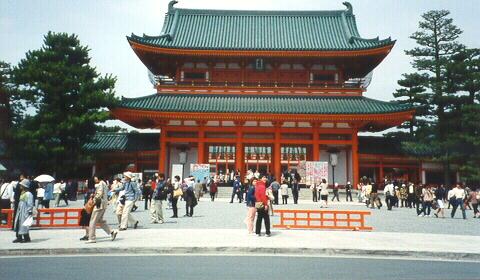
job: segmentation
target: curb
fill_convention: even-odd
[[[112,247],[110,248],[66,248],[44,249],[0,249],[0,256],[23,256],[56,255],[87,255],[110,254],[134,254],[143,255],[147,254],[182,255],[200,254],[211,255],[247,255],[251,254],[270,255],[283,255],[304,257],[313,256],[347,257],[394,258],[422,259],[435,260],[480,262],[480,253],[456,252],[409,251],[372,250],[356,249],[313,248],[270,248],[226,247],[152,247],[119,248]]]

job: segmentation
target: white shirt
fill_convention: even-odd
[[[387,184],[384,189],[384,194],[386,195],[388,191],[391,196],[395,195],[394,194],[394,185],[392,184]]]
[[[5,199],[12,200],[13,198],[13,185],[10,183],[5,183],[1,186],[0,191],[1,199]]]
[[[455,199],[463,199],[465,196],[465,190],[460,188],[454,188],[451,190],[452,192],[452,197],[453,195],[457,198]],[[450,191],[448,192],[450,193]]]
[[[54,186],[53,193],[56,194],[60,194],[62,191],[62,184],[60,183],[55,183]]]
[[[41,187],[37,189],[37,198],[42,198],[44,197],[45,189]]]
[[[281,195],[288,195],[288,185],[286,184],[282,184],[280,187]]]

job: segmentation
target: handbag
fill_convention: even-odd
[[[179,197],[183,195],[183,191],[181,187],[180,187],[176,189],[175,189],[173,193],[173,196],[174,198]]]
[[[93,200],[93,198],[90,198],[87,202],[84,207],[87,214],[91,214],[93,211],[93,207],[94,209],[95,204]]]
[[[255,208],[258,209],[262,209],[264,206],[263,202],[255,202]]]
[[[33,223],[33,216],[29,215],[31,216],[28,216],[26,220],[22,223],[22,226],[27,227],[31,227]]]

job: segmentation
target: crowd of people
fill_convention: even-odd
[[[454,218],[458,207],[461,210],[463,219],[467,219],[465,210],[469,209],[474,211],[473,218],[479,218],[480,214],[478,208],[478,204],[480,200],[480,190],[477,188],[464,187],[458,183],[454,186],[446,187],[443,185],[431,185],[415,184],[411,182],[404,182],[400,180],[386,180],[383,188],[384,199],[387,209],[391,211],[394,207],[401,208],[414,208],[418,217],[427,217],[434,216],[438,218],[445,218],[445,208],[452,209],[450,216]],[[358,187],[358,201],[364,203],[367,207],[380,209],[383,204],[378,194],[379,192],[378,185],[374,183],[372,179],[363,178]]]
[[[115,178],[110,182],[97,176],[85,181],[84,206],[78,224],[85,229],[85,235],[80,239],[92,243],[96,243],[96,226],[98,225],[115,241],[118,232],[130,228],[137,229],[139,222],[132,213],[139,207],[135,204],[143,199],[145,210],[149,210],[150,224],[161,224],[165,222],[163,203],[168,203],[168,208],[172,210],[172,219],[178,218],[178,202],[182,199],[185,203],[185,217],[193,217],[195,207],[204,194],[210,194],[210,200],[214,201],[218,194],[218,187],[222,182],[218,176],[196,180],[192,175],[182,180],[178,175],[168,179],[162,174],[158,174],[144,181],[136,180],[131,172],[124,172],[122,177]],[[385,180],[383,187],[384,201],[380,199],[378,185],[370,179],[363,177],[357,187],[358,202],[365,203],[366,207],[382,209],[384,202],[388,210],[395,208],[413,208],[419,217],[430,217],[445,218],[445,208],[453,208],[450,214],[453,219],[459,207],[463,218],[466,219],[466,209],[473,210],[474,218],[480,218],[478,207],[480,199],[480,191],[457,184],[451,187],[416,184],[399,180]],[[36,208],[49,208],[52,199],[55,207],[60,207],[63,200],[66,206],[69,201],[76,200],[80,182],[72,180],[66,181],[39,182],[21,175],[18,180],[0,181],[0,209],[14,209],[13,225],[16,235],[15,243],[31,242],[29,229],[33,222]],[[264,223],[266,236],[270,236],[270,217],[273,213],[274,205],[278,205],[281,197],[282,204],[286,205],[291,192],[294,204],[298,204],[301,176],[293,170],[281,175],[280,181],[270,175],[262,175],[249,172],[243,182],[238,174],[233,177],[230,204],[236,199],[239,203],[245,203],[247,207],[246,223],[248,233],[261,235],[262,222]],[[320,183],[309,186],[313,202],[320,202],[320,207],[327,207],[329,201],[340,200],[340,186],[336,182],[330,190],[326,179],[322,179]],[[118,229],[112,229],[104,219],[105,213],[111,207],[118,220]],[[345,192],[345,200],[351,202],[354,188],[348,181],[344,186]],[[0,222],[6,223],[6,214],[0,214]],[[331,190],[334,195],[329,199]]]

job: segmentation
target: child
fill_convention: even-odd
[[[81,216],[79,221],[79,225],[83,228],[84,228],[86,233],[84,237],[80,238],[81,241],[85,241],[88,240],[89,232],[89,226],[90,220],[94,205],[94,196],[92,193],[89,198],[85,204],[81,212]]]

